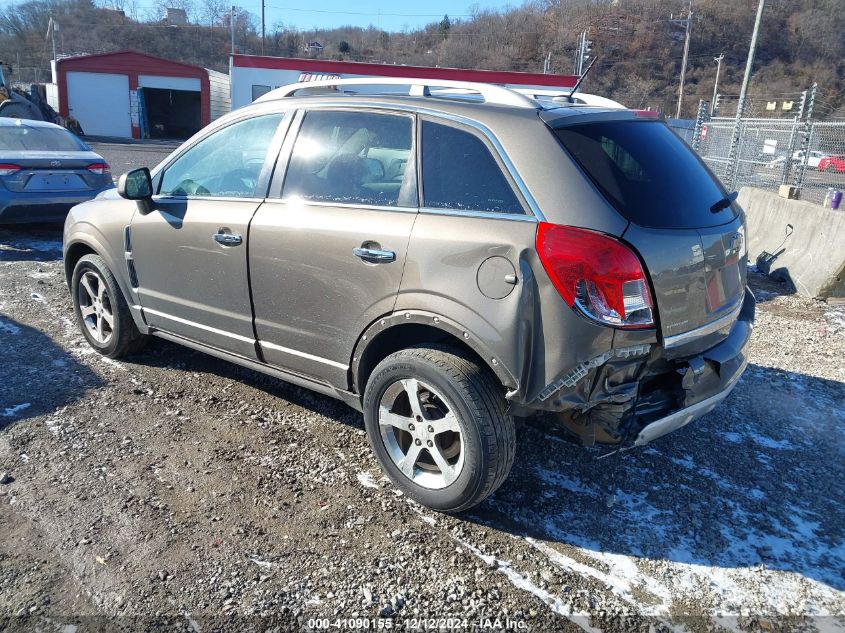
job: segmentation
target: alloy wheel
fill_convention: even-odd
[[[379,406],[379,429],[384,446],[395,465],[408,479],[421,486],[430,489],[442,489],[453,483],[461,473],[464,463],[464,444],[460,426],[453,408],[442,394],[426,383],[413,378],[396,380],[383,393]]]
[[[110,341],[114,333],[114,317],[112,303],[105,281],[99,274],[87,269],[79,279],[78,290],[78,302],[83,324],[90,336],[98,343],[104,345]]]

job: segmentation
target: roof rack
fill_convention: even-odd
[[[272,90],[255,101],[262,102],[294,96],[297,91],[318,88],[342,88],[348,86],[409,86],[408,96],[426,97],[455,95],[458,90],[460,94],[475,93],[482,97],[485,103],[524,108],[537,109],[541,106],[533,98],[506,87],[494,84],[448,80],[433,80],[412,78],[376,77],[360,77],[347,79],[332,79],[291,84]],[[448,88],[449,92],[432,95],[431,89]]]

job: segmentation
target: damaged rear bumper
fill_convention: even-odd
[[[643,445],[684,426],[696,419],[708,413],[724,400],[734,388],[747,364],[745,363],[729,385],[722,391],[699,402],[646,425],[637,436],[634,442],[636,446]]]
[[[727,397],[735,386],[747,366],[747,350],[755,314],[755,298],[747,288],[735,321],[728,323],[718,343],[702,351],[694,347],[669,349],[658,343],[617,348],[588,361],[567,372],[542,390],[527,407],[557,413],[562,424],[579,435],[584,443],[605,442],[627,445],[642,445],[681,427],[706,414]]]

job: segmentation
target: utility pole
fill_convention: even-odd
[[[747,91],[751,76],[758,38],[765,2],[765,0],[759,0],[759,3],[754,26],[742,85],[739,97],[727,165],[727,169],[734,170],[732,174],[727,174],[731,190],[736,186],[736,169],[737,157],[742,117],[744,109]]]
[[[48,24],[48,33],[51,39],[52,43],[52,59],[56,61],[56,53],[55,32],[59,25],[50,16]]]
[[[231,46],[230,50],[232,55],[236,54],[235,53],[235,7],[233,4],[231,8],[230,20],[231,42]]]
[[[716,110],[716,101],[718,90],[718,86],[719,82],[721,65],[724,58],[724,54],[723,52],[717,57],[712,59],[717,62],[717,68],[715,81],[714,86],[713,97],[711,101],[711,117],[715,116]]]
[[[692,17],[692,0],[689,0],[688,13],[685,23],[685,41],[680,79],[679,96],[676,114],[676,118],[680,118],[684,93],[685,81],[685,77],[687,66],[690,40]]]
[[[264,56],[265,54],[265,0],[261,0],[261,55]]]
[[[578,76],[582,75],[585,63],[588,58],[588,54],[591,50],[592,41],[587,39],[588,31],[584,30],[580,35],[576,55],[576,64],[575,71]]]
[[[747,91],[750,81],[757,44],[759,30],[761,23],[765,0],[759,0],[759,4],[752,36],[749,53],[746,65],[743,81],[740,92],[736,117],[738,121],[741,117],[744,109]]]

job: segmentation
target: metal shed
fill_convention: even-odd
[[[230,110],[229,77],[222,73],[133,51],[116,52],[60,59],[56,65],[60,115],[76,117],[86,135],[142,138],[186,138]]]

